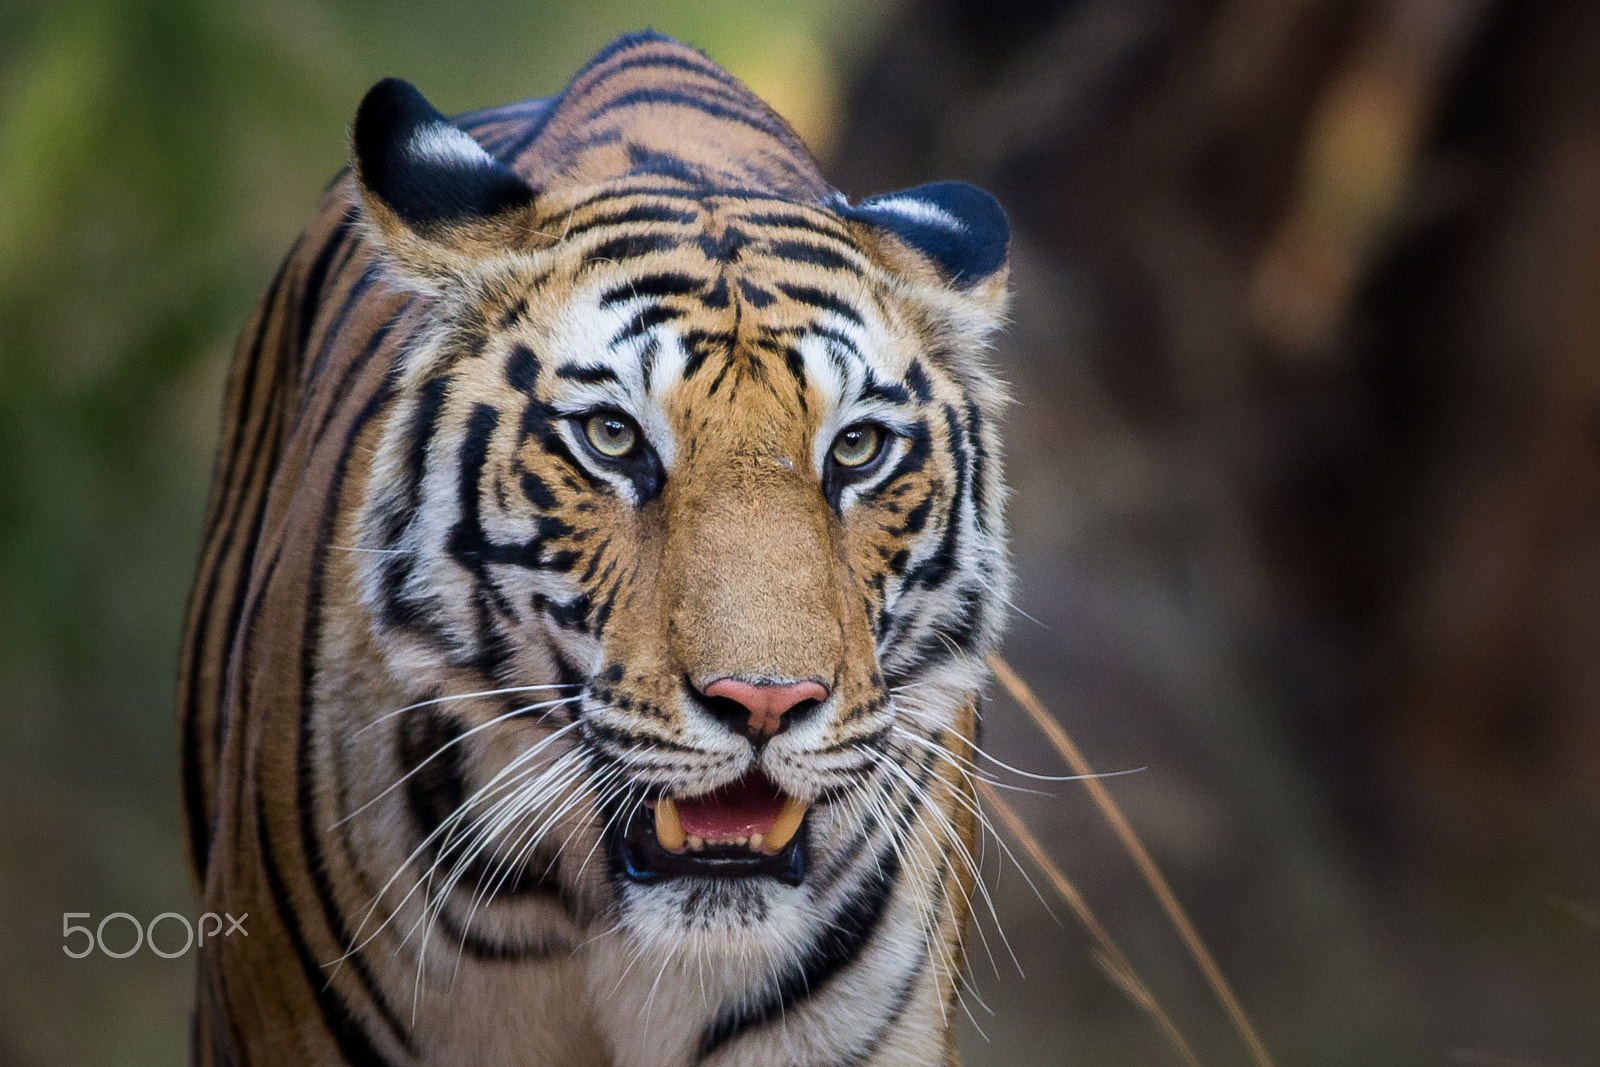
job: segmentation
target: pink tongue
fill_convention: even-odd
[[[775,822],[784,802],[783,792],[760,772],[753,772],[713,793],[698,797],[678,800],[677,804],[680,822],[685,833],[708,840],[718,840],[749,836],[754,833],[768,833]]]

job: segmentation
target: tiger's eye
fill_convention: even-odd
[[[637,444],[639,433],[634,423],[625,416],[612,412],[601,412],[590,416],[584,423],[585,434],[589,443],[601,454],[610,458],[622,458],[632,453]]]
[[[839,434],[832,445],[831,454],[834,461],[843,467],[854,468],[863,466],[875,458],[881,448],[883,433],[878,427],[864,423],[848,427]]]

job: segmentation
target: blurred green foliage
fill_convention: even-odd
[[[65,958],[60,949],[62,912],[190,913],[178,841],[171,693],[182,607],[196,550],[223,376],[233,339],[277,263],[345,154],[345,129],[361,92],[384,74],[407,76],[447,113],[555,92],[587,56],[619,32],[650,25],[698,45],[749,81],[814,139],[824,141],[841,74],[873,41],[886,5],[823,0],[745,2],[604,0],[446,5],[410,0],[247,4],[193,0],[13,0],[0,8],[0,858],[0,1063],[165,1063],[182,1060],[192,964],[141,952],[125,960]]]

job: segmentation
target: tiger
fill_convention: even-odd
[[[1006,315],[1011,229],[997,200],[967,183],[944,180],[853,202],[829,185],[789,124],[699,50],[646,30],[607,45],[556,95],[446,118],[405,80],[383,79],[358,104],[349,155],[243,331],[225,388],[221,438],[184,637],[178,697],[184,835],[196,907],[240,923],[199,946],[189,1046],[193,1064],[956,1065],[955,1024],[977,877],[974,776],[987,652],[999,641],[1010,582],[999,422],[1008,398],[989,351]]]

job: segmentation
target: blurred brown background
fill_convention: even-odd
[[[1600,1064],[1600,5],[1569,0],[825,0],[432,4],[284,0],[259,6],[184,0],[11,0],[0,12],[0,1065],[168,1063],[181,1061],[191,962],[154,957],[66,959],[62,912],[189,913],[176,827],[170,676],[212,448],[220,381],[231,340],[342,155],[345,124],[364,87],[387,73],[410,77],[447,111],[549,93],[614,33],[648,24],[704,47],[792,118],[851,196],[950,176],[986,185],[1013,214],[1016,310],[999,355],[1017,391],[1008,429],[1019,587],[1008,653],[1101,769],[1148,768],[1112,782],[1281,1064]],[[1024,977],[986,921],[994,962],[975,938],[965,1053],[970,1064],[1171,1064],[1172,1051],[1095,967],[1085,935],[1052,919],[990,841],[987,857],[999,915]],[[1143,884],[1076,786],[1012,800],[1114,931],[1207,1065],[1244,1063],[1244,1054]],[[997,696],[989,711],[987,745],[1004,759],[1049,774],[1061,769],[1015,706]]]

